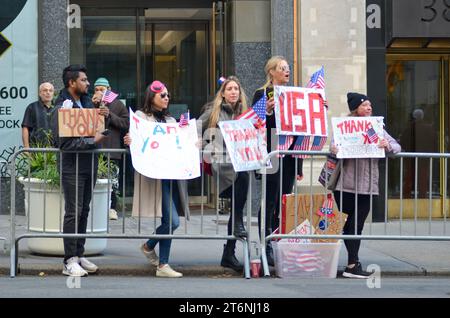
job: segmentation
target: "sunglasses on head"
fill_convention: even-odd
[[[163,92],[165,93],[160,93],[160,97],[163,98],[168,97],[170,100],[170,94],[168,93]]]

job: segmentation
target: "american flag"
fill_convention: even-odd
[[[300,150],[308,151],[310,146],[310,137],[312,136],[297,136],[297,137],[293,150],[302,151]],[[309,156],[307,155],[293,155],[293,157],[300,158],[306,158]]]
[[[102,100],[102,102],[110,103],[114,101],[118,96],[119,95],[109,90],[107,90],[104,94]]]
[[[310,81],[308,82],[306,87],[309,88],[316,88],[325,90],[324,71],[323,65],[321,68],[312,75]],[[324,100],[324,104],[327,108],[328,106],[328,104],[326,98],[325,100],[325,96],[323,96]]]
[[[312,88],[325,89],[324,74],[324,70],[323,66],[311,76],[311,78],[306,87],[308,88]]]
[[[378,136],[373,127],[369,129],[368,128],[367,133],[368,137],[370,142],[373,143],[377,143],[378,139]]]
[[[333,199],[331,193],[330,193],[326,196],[328,197],[324,199],[322,206],[317,212],[318,215],[323,216],[332,217],[336,216],[333,213]]]
[[[319,271],[324,270],[324,259],[320,256],[320,252],[316,250],[308,250],[302,251],[292,250],[287,253],[285,260],[285,264],[284,271],[289,272],[303,271],[308,272]]]
[[[179,126],[179,127],[183,127],[188,125],[190,118],[190,116],[189,111],[180,115]]]
[[[281,151],[288,150],[294,140],[294,136],[288,135],[279,135],[278,145],[277,149]],[[278,155],[278,157],[284,157],[284,155]]]
[[[237,119],[248,119],[252,120],[253,123],[257,122],[260,118],[261,122],[261,126],[265,128],[266,122],[266,97],[264,94],[263,97],[256,102],[251,108],[236,118]]]
[[[327,140],[327,137],[325,136],[314,136],[314,139],[311,147],[311,151],[318,151],[322,150],[323,147]]]

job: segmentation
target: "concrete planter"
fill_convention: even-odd
[[[21,177],[18,181],[24,185],[25,197],[25,213],[29,219],[29,233],[57,233],[62,232],[64,215],[64,198],[59,188],[52,188],[41,179],[29,178],[31,179]],[[107,223],[109,207],[108,196],[108,179],[99,179],[95,185],[93,198],[91,204],[91,210],[89,214],[87,229],[87,233],[99,234],[107,232]],[[63,238],[28,238],[28,243],[29,251],[40,254],[64,256]],[[85,255],[99,254],[107,247],[107,239],[87,239],[85,246]],[[46,211],[44,224],[44,206]],[[109,194],[112,186],[110,182]]]

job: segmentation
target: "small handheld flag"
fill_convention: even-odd
[[[179,126],[179,127],[183,127],[188,125],[189,123],[190,118],[190,114],[189,111],[186,112],[180,115]]]
[[[109,90],[106,90],[102,98],[101,102],[112,103],[119,95]]]
[[[377,143],[379,138],[373,127],[367,130],[367,132],[368,138],[371,144],[372,143]]]

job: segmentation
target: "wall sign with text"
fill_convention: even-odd
[[[21,124],[27,105],[38,100],[38,0],[18,0],[12,1],[0,0],[0,7],[0,112],[0,138],[1,142],[0,149],[0,176],[6,176],[6,166],[2,163],[7,162],[12,154],[22,145],[21,136]]]

